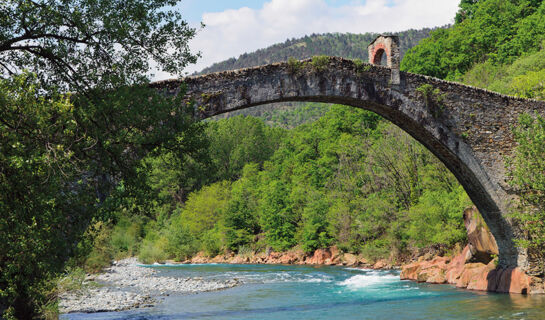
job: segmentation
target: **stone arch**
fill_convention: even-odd
[[[386,48],[383,46],[378,46],[374,48],[373,55],[370,60],[372,60],[370,62],[375,65],[381,65],[382,63],[381,64],[384,55],[386,54],[387,64],[388,62],[388,56],[390,56],[391,55],[387,52],[387,48]]]
[[[205,118],[227,112],[275,102],[308,101],[343,104],[375,112],[398,126],[420,142],[442,161],[457,178],[481,213],[497,242],[500,254],[500,266],[508,267],[517,266],[530,271],[535,265],[528,258],[526,251],[516,247],[513,240],[523,236],[509,218],[508,214],[511,201],[516,198],[516,193],[506,182],[504,158],[512,153],[514,144],[511,129],[519,115],[525,112],[545,114],[545,103],[509,97],[483,90],[437,79],[408,73],[401,73],[399,85],[392,83],[392,69],[386,67],[369,65],[363,67],[351,61],[340,58],[330,58],[326,69],[316,70],[308,60],[302,62],[298,69],[287,63],[279,63],[258,67],[155,83],[151,86],[176,95],[185,88],[187,98],[195,103],[195,111],[198,117]],[[441,96],[425,96],[419,89],[425,86],[430,87]]]

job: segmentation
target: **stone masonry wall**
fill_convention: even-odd
[[[443,162],[455,175],[481,213],[497,242],[500,255],[500,266],[513,267],[518,266],[532,274],[541,274],[543,270],[527,258],[526,252],[514,245],[513,239],[523,235],[508,217],[509,206],[518,195],[507,183],[504,159],[512,154],[515,146],[511,129],[517,122],[519,115],[526,112],[545,115],[545,102],[510,97],[488,91],[424,76],[401,72],[399,85],[391,82],[392,70],[386,67],[369,65],[357,65],[352,61],[340,58],[330,58],[327,69],[319,71],[312,67],[309,60],[304,61],[298,66],[282,63],[188,78],[158,82],[151,85],[169,94],[179,94],[185,86],[187,99],[194,102],[196,116],[204,118],[231,111],[274,102],[297,101],[310,101],[342,104],[365,109],[375,112],[397,125],[423,144]]]

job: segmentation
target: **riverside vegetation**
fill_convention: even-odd
[[[186,45],[194,33],[176,12],[161,9],[177,1],[132,1],[133,7],[114,2],[82,1],[83,11],[53,1],[50,5],[38,6],[33,2],[0,4],[0,18],[14,23],[0,24],[0,66],[3,71],[0,83],[0,167],[0,242],[0,310],[6,318],[56,317],[57,279],[68,266],[70,279],[84,271],[99,271],[113,260],[135,255],[145,262],[186,259],[201,251],[210,256],[226,251],[242,253],[299,248],[306,251],[333,246],[374,259],[385,258],[398,259],[416,248],[439,244],[449,248],[466,241],[461,212],[471,203],[454,177],[430,152],[396,127],[372,113],[348,107],[310,105],[302,109],[268,110],[263,119],[244,115],[216,121],[194,123],[184,106],[172,113],[172,107],[179,104],[145,89],[149,57],[156,59],[164,71],[175,73],[197,58]],[[544,71],[545,3],[538,0],[462,0],[454,26],[432,31],[430,37],[408,51],[401,64],[404,70],[463,82],[523,97],[544,99]],[[543,254],[545,203],[545,120],[526,114],[514,130],[519,147],[509,163],[513,186],[526,192],[513,216],[526,226],[529,238],[521,244]],[[23,37],[38,39],[36,47],[18,46],[17,41]],[[108,23],[121,16],[133,17],[120,24]],[[121,42],[126,50],[113,49]],[[163,48],[171,46],[179,49],[172,52]],[[149,31],[156,35],[148,40]]]

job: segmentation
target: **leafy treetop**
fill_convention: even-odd
[[[186,65],[196,61],[197,55],[192,54],[188,46],[188,41],[196,32],[182,18],[179,12],[165,9],[176,4],[177,0],[103,0],[99,1],[87,0],[5,0],[0,3],[0,64],[1,76],[5,78],[10,75],[26,70],[37,74],[43,84],[61,84],[66,89],[75,90],[99,87],[110,88],[116,84],[127,84],[138,83],[146,79],[154,62],[161,70],[178,75]]]

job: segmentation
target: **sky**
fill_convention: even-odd
[[[199,29],[196,37],[190,41],[190,46],[194,52],[201,52],[202,56],[196,64],[188,66],[184,72],[192,73],[218,62],[266,47],[293,38],[297,38],[315,33],[339,32],[343,33],[392,32],[445,25],[453,22],[460,0],[245,0],[182,0],[176,8],[190,24]],[[170,78],[169,74],[156,74],[156,80]],[[205,24],[204,28],[199,27],[201,22]]]

